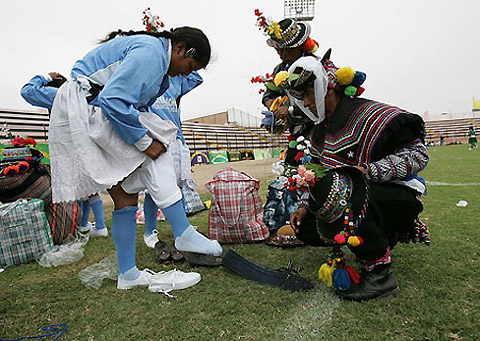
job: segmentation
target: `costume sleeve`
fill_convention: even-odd
[[[182,96],[186,94],[197,87],[198,86],[203,83],[203,78],[195,71],[194,71],[187,76],[182,77],[181,88],[181,92],[180,96]]]
[[[375,162],[370,163],[366,165],[367,171],[372,181],[377,183],[388,182],[396,180],[401,180],[419,172],[425,168],[429,160],[429,154],[427,149],[420,139],[414,141],[395,150],[394,153],[387,156]]]
[[[167,58],[161,55],[161,48],[150,44],[139,44],[131,47],[117,69],[112,75],[105,85],[103,90],[99,94],[98,99],[101,109],[115,130],[124,141],[130,144],[134,144],[141,150],[145,147],[145,143],[136,144],[141,139],[146,139],[147,129],[139,122],[139,108],[147,106],[153,99],[157,97],[163,79],[168,69],[168,65]]]
[[[23,86],[20,92],[21,96],[31,105],[48,109],[52,109],[53,102],[57,93],[58,89],[54,87],[44,86],[51,81],[41,75],[36,75],[38,76],[33,77],[30,81]]]

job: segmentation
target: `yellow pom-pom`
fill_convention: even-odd
[[[350,67],[344,67],[337,70],[336,73],[338,83],[342,85],[348,85],[352,82],[355,75],[355,71]]]
[[[330,288],[332,285],[332,275],[334,270],[335,270],[333,266],[329,266],[327,263],[323,263],[318,272],[319,279],[325,281]]]
[[[359,238],[356,236],[350,236],[348,239],[348,244],[354,247],[359,245],[361,244]]]

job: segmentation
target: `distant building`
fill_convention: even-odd
[[[244,127],[259,127],[261,123],[261,118],[234,108],[233,108],[226,111],[214,114],[183,120],[183,122],[190,123],[214,124],[219,125],[236,125]]]

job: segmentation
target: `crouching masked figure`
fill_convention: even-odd
[[[424,123],[420,117],[393,106],[358,97],[363,91],[362,84],[366,76],[349,68],[337,69],[329,59],[321,63],[313,58],[306,57],[298,59],[289,69],[290,79],[287,85],[288,94],[316,124],[307,137],[324,167],[330,170],[327,175],[306,191],[300,201],[298,210],[292,214],[290,223],[297,231],[297,237],[307,244],[324,245],[326,241],[335,244],[326,263],[320,270],[319,276],[338,289],[337,293],[343,299],[361,301],[396,294],[400,289],[391,268],[390,251],[398,241],[424,241],[428,246],[430,242],[427,227],[418,220],[418,215],[422,210],[421,196],[426,190],[423,180],[416,175],[428,164],[428,152],[424,144]],[[346,266],[340,246],[347,245],[355,255],[362,266],[361,277],[350,267]]]

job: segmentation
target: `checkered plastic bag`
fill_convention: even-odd
[[[53,245],[51,233],[44,211],[44,202],[40,199],[34,199],[28,200],[19,198],[16,202],[0,205],[0,266],[5,267],[30,262],[34,260],[43,253],[52,249]]]
[[[189,179],[183,184],[181,191],[185,201],[185,210],[188,217],[196,213],[206,210],[206,208],[199,195],[196,190],[195,184],[193,180]]]
[[[269,232],[263,221],[263,208],[261,199],[258,194],[258,190],[261,182],[245,173],[239,172],[231,168],[225,168],[216,173],[213,180],[206,184],[207,189],[212,193],[212,201],[209,213],[208,226],[209,237],[218,241],[236,243],[243,242],[260,241],[265,239],[269,236]]]

